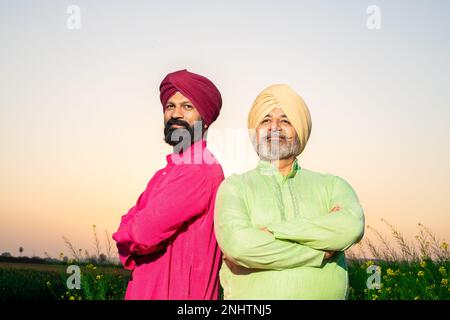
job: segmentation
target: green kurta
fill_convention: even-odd
[[[257,168],[240,175],[232,175],[221,184],[216,197],[215,214],[215,229],[218,242],[223,252],[233,263],[223,263],[220,273],[220,277],[225,299],[346,299],[348,284],[347,268],[344,251],[361,239],[364,232],[364,213],[357,196],[350,185],[343,179],[332,175],[319,173],[301,168],[296,160],[289,175],[283,177],[275,166],[268,162],[260,160]],[[324,250],[340,251],[334,258],[324,261]],[[337,205],[341,207],[340,211],[330,213],[331,209]],[[274,235],[259,229],[266,226]]]

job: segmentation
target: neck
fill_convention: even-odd
[[[292,166],[296,158],[297,157],[293,156],[285,159],[275,160],[270,162],[275,165],[283,176],[287,176],[291,171],[292,170]]]
[[[200,139],[195,141],[194,141],[189,145],[183,145],[183,143],[180,143],[174,146],[173,147],[173,153],[178,153],[178,154],[182,153],[190,148],[193,148],[195,143],[203,143],[199,141],[206,141],[206,139]]]

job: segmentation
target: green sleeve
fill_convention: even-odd
[[[239,185],[240,181],[236,181],[237,176],[231,176],[221,184],[216,195],[215,210],[215,226],[216,238],[223,253],[237,264],[247,268],[266,269],[280,270],[284,269],[304,266],[313,267],[321,267],[325,253],[294,242],[276,239],[270,233],[263,231],[252,225],[246,204],[242,194],[243,189]]]
[[[301,218],[291,221],[286,221],[269,225],[266,227],[274,234],[275,238],[294,241],[300,244],[305,245],[318,250],[335,251],[342,251],[347,249],[360,240],[364,233],[364,213],[357,196],[352,188],[346,181],[334,175],[331,184],[329,204],[331,208],[337,205],[341,207],[340,211],[334,212],[324,215],[311,218]]]

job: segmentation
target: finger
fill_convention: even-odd
[[[340,211],[341,207],[340,206],[336,206],[332,208],[330,212],[333,212]]]

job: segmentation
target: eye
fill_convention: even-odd
[[[265,124],[269,122],[271,120],[267,119],[263,119],[261,122],[261,124]]]
[[[289,124],[290,125],[291,124],[288,120],[284,119],[280,121],[285,124]]]
[[[193,108],[193,106],[191,105],[185,104],[187,105],[183,105],[184,109],[187,110],[192,110]]]
[[[171,110],[175,107],[174,106],[173,104],[168,104],[170,105],[166,105],[166,110]]]

